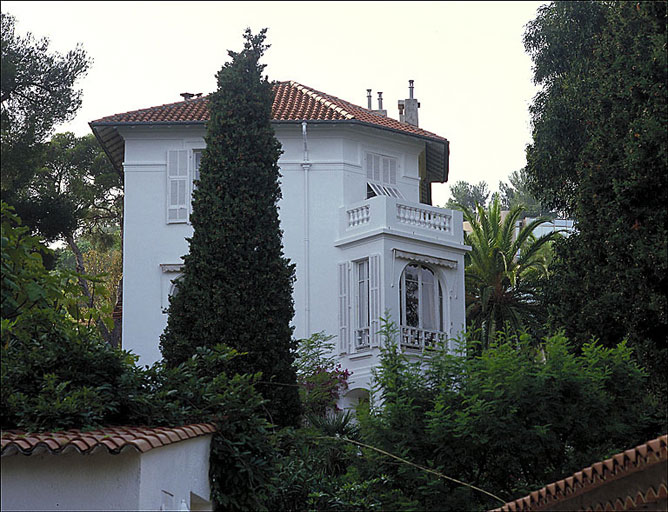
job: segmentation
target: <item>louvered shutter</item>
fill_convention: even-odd
[[[396,185],[397,163],[396,159],[391,158],[393,159],[389,159],[389,184],[394,185]]]
[[[380,327],[380,319],[381,312],[380,305],[380,284],[381,278],[380,255],[372,255],[369,259],[369,306],[370,328],[370,343],[371,347],[378,347],[380,344],[380,337],[379,333]]]
[[[167,223],[180,223],[187,222],[188,214],[188,193],[189,189],[188,182],[188,151],[184,150],[167,151]]]
[[[349,262],[338,264],[339,290],[339,353],[349,353],[350,318],[350,281]]]

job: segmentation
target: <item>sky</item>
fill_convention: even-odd
[[[73,121],[57,127],[56,132],[71,131],[80,136],[90,133],[89,122],[104,116],[181,100],[180,92],[209,93],[216,89],[215,74],[229,58],[226,50],[241,50],[244,30],[249,26],[254,33],[268,27],[267,41],[271,46],[263,60],[269,80],[292,80],[365,107],[367,89],[372,88],[375,108],[378,90],[383,92],[384,107],[390,117],[398,118],[397,101],[408,97],[408,79],[415,80],[415,97],[420,101],[419,126],[450,140],[450,168],[449,183],[433,185],[433,204],[444,205],[449,196],[449,186],[460,180],[476,183],[484,179],[492,192],[498,190],[499,181],[507,181],[509,174],[525,165],[525,146],[532,141],[528,108],[539,89],[532,83],[532,63],[521,42],[526,25],[544,2],[49,2],[2,1],[2,11],[16,17],[16,31],[20,36],[30,31],[36,38],[49,37],[51,51],[65,53],[80,43],[94,62],[86,76],[76,84],[83,90],[83,104]]]

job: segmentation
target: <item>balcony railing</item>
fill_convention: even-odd
[[[365,201],[341,208],[340,227],[340,237],[341,241],[352,238],[357,238],[371,232],[386,231],[399,235],[403,233],[412,236],[418,235],[459,244],[463,244],[463,232],[461,212],[444,209],[418,203],[412,203],[402,199],[384,196],[376,196]]]
[[[398,203],[397,206],[397,218],[398,222],[433,230],[451,233],[450,225],[451,221],[451,215],[444,212],[439,212],[421,207],[410,206]]]
[[[358,329],[355,332],[355,350],[360,351],[365,350],[370,348],[370,344],[369,327]]]
[[[438,343],[445,335],[443,332],[435,330],[430,330],[407,326],[401,326],[401,344],[402,348],[417,349],[421,350],[428,349],[433,349],[437,347]]]
[[[363,205],[358,207],[347,210],[348,222],[348,227],[351,228],[364,224],[368,223],[370,219],[370,210],[369,205]]]

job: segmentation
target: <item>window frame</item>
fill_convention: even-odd
[[[364,162],[365,160],[364,170],[366,177],[366,199],[380,195],[401,199],[405,199],[398,187],[399,169],[399,158],[371,151],[365,151]],[[387,163],[387,179],[385,179],[385,163]],[[375,168],[375,162],[377,158],[378,164],[378,169]],[[376,170],[378,173],[378,178],[376,178]]]
[[[354,330],[354,339],[355,351],[365,350],[371,347],[371,342],[371,291],[370,258],[367,257],[353,262],[354,266],[353,276],[355,285],[354,296],[354,309],[355,313]],[[361,292],[364,287],[365,299],[361,297]],[[364,323],[362,318],[363,314],[363,307],[366,315]],[[361,277],[362,274],[361,269],[365,269],[365,277]]]
[[[437,271],[427,265],[419,263],[410,263],[405,265],[402,271],[399,282],[400,316],[400,327],[405,327],[431,331],[437,331],[441,333],[445,333],[444,304],[445,297],[443,284],[440,279]],[[417,293],[418,307],[417,315],[418,319],[418,326],[408,325],[408,321],[406,309],[408,301],[406,295],[407,290],[406,281],[407,270],[411,267],[419,269]],[[429,271],[432,275],[434,279],[433,288],[433,316],[436,328],[427,327],[424,325],[425,317],[424,313],[423,286],[423,278],[422,269]]]

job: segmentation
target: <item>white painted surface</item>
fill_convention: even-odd
[[[361,126],[307,124],[309,179],[304,176],[304,141],[301,124],[274,124],[284,154],[280,157],[282,198],[279,209],[285,255],[296,264],[294,336],[301,339],[319,331],[339,335],[339,265],[380,254],[381,284],[380,313],[388,309],[394,321],[399,322],[399,279],[407,261],[395,258],[394,249],[428,255],[457,262],[455,269],[433,268],[446,290],[447,335],[454,336],[464,327],[463,258],[466,248],[463,244],[462,214],[419,204],[419,155],[424,149],[424,140]],[[125,192],[123,346],[139,355],[141,364],[150,364],[160,358],[159,339],[168,319],[163,311],[167,304],[170,282],[179,274],[162,271],[161,265],[182,263],[181,257],[189,250],[185,238],[193,234],[190,224],[167,224],[165,215],[167,150],[204,148],[204,127],[172,127],[155,126],[122,129],[125,142]],[[404,199],[381,196],[366,200],[367,188],[365,155],[369,152],[397,159],[397,187]],[[355,355],[348,349],[340,357],[343,366],[354,372],[350,387],[368,388],[370,370],[377,362],[378,349]],[[349,225],[349,209],[368,208],[368,223]],[[410,222],[410,211],[426,212],[426,221]],[[305,289],[307,260],[309,293]],[[441,229],[447,217],[448,230]]]
[[[90,454],[81,454],[74,449],[55,455],[45,452],[28,456],[18,453],[1,457],[1,510],[23,510],[27,511],[50,510],[79,511],[104,510],[159,510],[161,506],[166,504],[164,497],[171,497],[170,505],[163,510],[177,510],[183,499],[190,509],[206,510],[209,499],[208,468],[210,435],[206,435],[151,450],[142,454],[130,446],[117,455],[112,455],[104,448],[99,448]],[[202,499],[193,498],[193,494]]]

